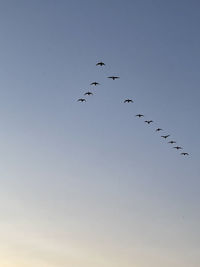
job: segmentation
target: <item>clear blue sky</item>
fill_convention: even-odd
[[[5,267],[23,267],[27,266],[50,267],[62,266],[79,267],[120,267],[124,266],[147,267],[196,267],[200,265],[200,216],[199,212],[200,194],[199,134],[200,130],[199,109],[200,89],[200,49],[199,18],[200,3],[196,0],[143,0],[131,1],[61,0],[57,1],[43,0],[26,1],[2,0],[0,6],[0,118],[1,123],[0,138],[0,180],[0,237],[0,266]],[[183,157],[155,132],[158,126],[189,153],[190,157]],[[94,94],[84,104],[76,102],[87,90],[93,90]],[[142,119],[135,118],[136,113],[143,113],[146,119],[154,119],[154,124],[147,126]],[[112,81],[105,77],[119,74],[120,80]],[[102,84],[96,88],[91,89],[90,83],[95,80]],[[102,68],[94,66],[100,59],[107,65]],[[122,104],[125,98],[135,99],[133,104]]]

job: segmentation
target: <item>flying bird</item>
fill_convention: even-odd
[[[95,86],[100,84],[97,82],[93,82],[89,85],[95,85]]]
[[[93,95],[93,93],[88,91],[89,92],[87,92],[83,95],[89,95],[87,96],[92,95]]]
[[[172,144],[176,143],[176,141],[169,141],[168,143]]]
[[[186,152],[182,152],[181,155],[190,155]]]
[[[133,100],[131,99],[127,99],[123,101],[125,102],[123,103],[133,103]]]
[[[184,149],[182,147],[178,146],[174,147],[172,147],[178,150],[180,149]]]
[[[148,124],[152,123],[154,121],[152,120],[146,120],[145,122]]]
[[[99,62],[95,65],[98,66],[105,66],[105,63],[103,62]]]
[[[139,114],[135,115],[135,116],[140,118],[145,116],[142,114]]]
[[[121,78],[117,76],[108,76],[110,77],[106,77],[112,79],[113,80]]]
[[[156,132],[161,131],[164,129],[158,128],[157,127]]]
[[[81,98],[76,101],[80,102],[86,102],[86,99],[82,98]]]
[[[171,135],[163,135],[165,136],[160,136],[165,139],[169,137]]]

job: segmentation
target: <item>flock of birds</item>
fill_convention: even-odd
[[[104,62],[100,61],[101,62],[97,62],[96,66],[100,66],[101,67],[107,65]],[[109,79],[116,80],[120,78],[119,76],[108,76],[107,78]],[[132,103],[135,102],[131,99],[128,98],[123,101],[125,103]],[[173,149],[180,150],[184,149],[183,148],[183,147],[176,145],[178,146],[173,146]],[[84,93],[84,96],[90,96],[94,94],[90,91]],[[92,86],[96,86],[101,85],[97,82],[95,81],[90,84]],[[142,114],[136,114],[135,117],[139,118],[143,118],[145,116]],[[84,98],[80,98],[76,101],[81,102],[86,102],[86,99]],[[144,122],[149,125],[149,124],[153,123],[153,120],[145,120]],[[168,134],[166,135],[165,135],[160,136],[164,139],[166,139],[170,137],[170,135]],[[180,154],[184,156],[188,156],[190,154],[186,152],[181,152]],[[176,144],[176,141],[172,140],[171,140],[167,143],[174,145],[172,144]],[[163,129],[162,128],[158,128],[154,130],[157,132],[163,131]]]

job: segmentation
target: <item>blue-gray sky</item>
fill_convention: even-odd
[[[0,265],[4,267],[32,266],[45,267],[67,266],[74,267],[120,267],[124,266],[147,267],[167,266],[197,267],[200,263],[200,215],[199,211],[200,193],[199,140],[200,124],[199,119],[200,49],[199,18],[200,3],[196,0],[176,0],[98,1],[94,0],[60,1],[43,0],[27,1],[1,0],[0,5],[0,117],[1,121],[0,140],[0,180],[0,225]],[[189,153],[190,157],[183,157],[154,131],[159,126]],[[85,103],[77,103],[77,99],[90,89],[95,93]],[[146,119],[154,119],[154,124],[147,126],[142,119],[135,118],[136,113],[143,113]],[[120,80],[110,81],[106,77],[111,75],[120,75]],[[102,84],[96,88],[91,89],[90,83],[95,80]],[[124,98],[134,98],[134,104],[123,104]],[[95,66],[100,59],[107,65],[101,68]]]

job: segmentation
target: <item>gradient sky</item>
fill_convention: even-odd
[[[100,0],[57,0],[0,0],[0,7],[0,152],[0,266],[5,267],[147,267],[200,267],[200,159],[199,155],[200,113],[199,101],[200,97],[200,32],[200,2],[196,0]],[[183,157],[155,132],[155,127],[161,127],[189,153],[190,157]],[[91,88],[90,83],[96,79],[102,85],[93,89],[94,93],[84,104],[75,101]],[[142,119],[135,118],[136,113],[144,113],[146,119],[154,119],[154,124],[147,126]],[[111,81],[105,77],[112,74],[121,76],[119,80]],[[98,60],[103,60],[107,65],[103,68],[94,66]],[[122,104],[126,97],[135,99],[134,104]]]

